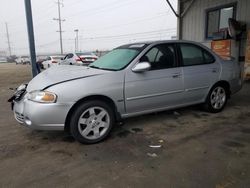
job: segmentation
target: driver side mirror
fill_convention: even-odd
[[[133,72],[138,73],[147,71],[151,69],[151,64],[148,62],[139,62],[141,63],[137,63],[132,69]]]

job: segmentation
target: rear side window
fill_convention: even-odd
[[[186,66],[199,65],[213,63],[215,60],[213,56],[208,52],[200,47],[190,44],[180,44],[180,49],[182,56],[183,67],[184,66]]]
[[[213,63],[215,60],[213,56],[208,52],[204,50],[203,52],[204,58],[205,63],[210,64],[208,63]]]

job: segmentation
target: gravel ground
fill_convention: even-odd
[[[20,126],[14,119],[10,106],[6,101],[12,92],[8,88],[17,86],[24,82],[30,80],[31,71],[29,65],[0,64],[0,164],[0,187],[94,187],[98,188],[121,187],[180,187],[225,188],[234,187],[247,188],[250,184],[250,82],[246,83],[241,91],[230,99],[227,106],[223,112],[216,114],[205,113],[198,107],[192,107],[142,116],[125,120],[124,125],[116,127],[109,138],[101,143],[93,145],[81,145],[64,132],[51,132],[33,131],[25,127]],[[153,148],[149,145],[160,145],[160,148]]]

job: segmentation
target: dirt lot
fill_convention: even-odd
[[[117,126],[109,139],[104,142],[93,145],[82,145],[76,142],[64,132],[36,132],[21,126],[16,122],[10,109],[10,105],[6,101],[12,92],[7,89],[11,87],[15,87],[24,82],[29,80],[31,71],[29,65],[1,64],[0,69],[0,162],[0,187],[96,187],[100,188],[113,187],[198,187],[207,188],[249,187],[250,183],[250,83],[246,83],[241,91],[231,98],[225,110],[218,114],[210,114],[202,111],[197,107],[193,107],[154,114],[127,119],[123,126]],[[150,144],[163,146],[160,148],[150,148]]]

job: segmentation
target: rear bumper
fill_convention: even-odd
[[[230,88],[231,94],[234,94],[241,90],[241,89],[243,85],[243,80],[239,79],[234,79],[230,81]]]
[[[73,104],[61,104],[55,103],[49,104],[45,104],[33,102],[26,99],[22,99],[21,101],[15,102],[14,103],[13,107],[14,115],[15,119],[21,124],[32,129],[39,130],[64,130],[64,126],[66,118],[67,115],[70,109]]]

